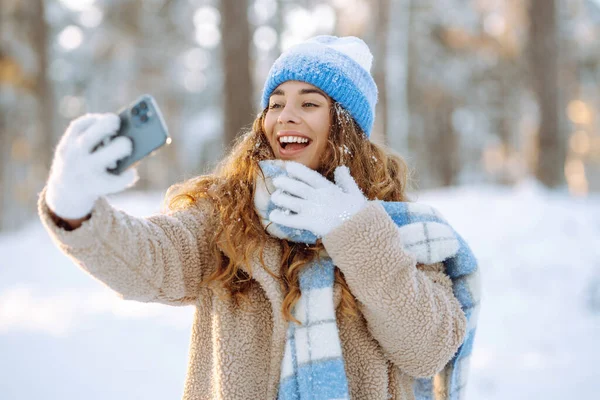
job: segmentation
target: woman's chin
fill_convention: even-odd
[[[306,160],[305,158],[301,157],[281,157],[281,156],[277,158],[284,161],[293,161],[301,164],[311,169],[316,170],[317,170],[318,166],[318,163],[312,162],[312,160]]]

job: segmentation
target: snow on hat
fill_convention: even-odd
[[[375,106],[377,102],[377,87],[370,72],[373,57],[366,43],[357,37],[340,37],[323,35],[311,38],[290,48],[281,54],[272,66],[264,85],[261,103],[263,109],[267,107],[271,93],[282,83],[293,80],[305,82],[317,87],[339,103],[349,112],[368,137],[370,136],[375,116]]]

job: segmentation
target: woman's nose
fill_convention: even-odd
[[[293,105],[290,105],[288,102],[279,115],[278,120],[278,122],[283,123],[298,123],[299,121],[297,110],[295,110]]]

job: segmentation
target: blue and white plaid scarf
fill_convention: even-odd
[[[300,399],[349,399],[348,385],[333,302],[334,264],[329,256],[324,256],[304,268],[299,275],[302,296],[291,312],[303,325],[289,324],[281,373],[278,400]],[[404,249],[415,257],[418,263],[429,264],[443,261],[448,275],[452,280],[454,294],[459,301],[467,319],[467,333],[464,341],[453,358],[437,375],[431,378],[416,379],[413,388],[416,400],[457,400],[463,398],[468,372],[469,361],[476,329],[479,301],[479,279],[477,261],[466,243],[434,208],[422,204],[403,202],[380,202],[400,230]],[[317,236],[308,231],[289,228],[271,223],[267,217],[276,207],[269,199],[275,189],[271,182],[273,178],[286,174],[284,161],[270,160],[259,162],[265,179],[257,179],[254,202],[258,213],[268,232],[273,236],[294,242],[312,244],[316,242]]]

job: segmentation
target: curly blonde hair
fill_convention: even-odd
[[[202,199],[209,200],[212,205],[217,226],[210,240],[215,262],[215,270],[205,279],[204,284],[219,284],[236,303],[248,298],[247,293],[252,284],[251,277],[239,267],[245,264],[251,272],[250,261],[257,253],[264,267],[262,252],[269,237],[254,209],[254,185],[257,174],[262,174],[258,161],[275,158],[263,128],[263,124],[268,108],[258,115],[249,131],[239,138],[226,158],[218,165],[213,174],[196,177],[170,187],[166,195],[165,203],[170,210],[186,209]],[[407,166],[402,159],[370,141],[349,113],[336,102],[332,102],[330,113],[330,132],[326,152],[319,172],[332,181],[336,166],[346,165],[367,198],[388,201],[406,201],[405,192],[409,177]],[[315,258],[324,247],[320,242],[313,246],[280,240],[282,254],[279,276],[273,275],[268,268],[264,269],[280,281],[284,295],[282,310],[285,320],[300,323],[292,315],[291,310],[300,297],[299,273],[305,265]],[[350,316],[357,316],[358,306],[339,268],[335,268],[335,279],[342,287],[341,311]]]

